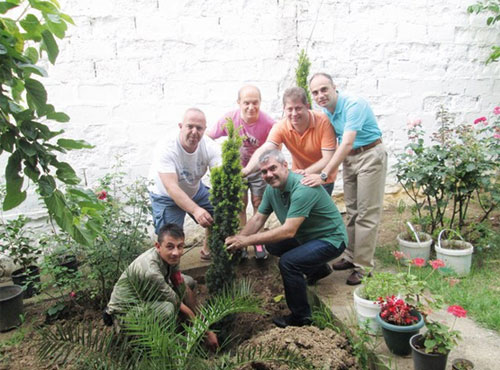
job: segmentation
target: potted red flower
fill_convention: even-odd
[[[460,338],[460,332],[453,329],[458,317],[466,317],[467,311],[460,306],[456,305],[448,306],[447,312],[452,314],[455,318],[451,327],[448,327],[446,324],[430,320],[426,324],[427,330],[425,334],[417,334],[412,337],[410,341],[415,370],[424,370],[428,369],[443,370],[446,368],[447,359],[449,351],[455,346]]]
[[[378,302],[381,306],[381,311],[376,319],[382,328],[383,337],[387,346],[392,353],[403,356],[408,355],[412,352],[409,342],[410,338],[418,333],[424,324],[423,316],[411,305],[401,298],[393,296],[391,297],[379,298]]]

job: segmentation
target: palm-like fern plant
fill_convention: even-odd
[[[69,363],[76,363],[81,368],[104,369],[204,369],[208,368],[219,369],[233,369],[253,361],[278,361],[287,363],[293,368],[309,368],[309,364],[296,353],[270,348],[244,349],[234,355],[227,354],[210,359],[202,344],[205,333],[212,325],[229,315],[243,312],[262,313],[259,300],[252,292],[252,284],[246,280],[225,288],[222,292],[200,308],[197,317],[189,323],[183,323],[179,331],[176,314],[166,318],[161,316],[154,308],[161,294],[157,283],[131,271],[121,283],[127,287],[126,300],[127,314],[121,317],[121,334],[90,325],[85,327],[56,325],[55,329],[43,329],[41,335],[42,340],[39,349],[39,354],[42,360],[49,360],[63,366]]]

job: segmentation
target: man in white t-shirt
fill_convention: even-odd
[[[165,223],[174,223],[182,227],[186,212],[200,225],[205,228],[207,233],[213,222],[213,207],[209,200],[209,190],[201,180],[209,168],[221,165],[222,161],[220,147],[208,137],[203,137],[206,129],[206,119],[204,113],[196,108],[190,108],[184,114],[183,121],[179,123],[180,133],[174,140],[161,140],[155,150],[152,164],[150,168],[149,178],[154,183],[149,187],[152,206],[153,217],[156,233]],[[205,239],[201,252],[201,259],[210,260],[210,254]]]

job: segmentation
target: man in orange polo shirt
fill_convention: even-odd
[[[293,87],[286,90],[283,97],[284,114],[285,118],[274,125],[269,134],[266,142],[260,148],[255,151],[247,165],[242,171],[244,177],[256,170],[259,156],[266,151],[279,148],[283,143],[292,155],[292,170],[302,175],[320,173],[332,157],[336,147],[336,136],[327,116],[323,113],[310,110],[305,90],[299,87]],[[331,195],[333,189],[336,172],[325,178],[324,188]]]

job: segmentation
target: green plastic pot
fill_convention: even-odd
[[[410,354],[412,350],[410,344],[410,338],[416,334],[418,334],[420,330],[424,325],[424,321],[422,315],[418,312],[413,312],[412,314],[418,317],[418,322],[411,325],[403,326],[395,325],[388,323],[381,318],[379,313],[376,317],[377,322],[380,324],[385,342],[389,350],[394,354],[401,356],[406,356]]]

